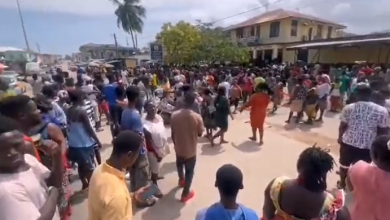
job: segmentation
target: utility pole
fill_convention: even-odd
[[[119,51],[117,39],[115,32],[112,36],[113,36],[116,49],[116,57],[118,58]]]
[[[21,24],[22,29],[23,31],[26,47],[27,51],[30,52],[30,48],[28,40],[26,31],[24,21],[22,14],[20,5],[19,0],[16,0],[17,5],[18,9],[19,16]]]
[[[36,48],[37,46],[38,53],[41,53],[40,46],[37,42],[36,44]]]
[[[126,36],[126,43],[128,47],[129,45],[128,36],[127,38]]]

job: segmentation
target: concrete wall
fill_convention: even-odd
[[[334,38],[339,37],[337,30],[336,32],[337,27],[327,24],[318,23],[310,21],[306,21],[301,19],[296,20],[298,21],[297,36],[291,36],[292,22],[295,19],[283,19],[279,20],[280,24],[280,29],[278,37],[270,37],[270,28],[272,22],[268,22],[263,24],[258,25],[254,25],[255,27],[255,33],[257,33],[257,28],[258,30],[260,26],[260,36],[261,44],[271,44],[284,43],[297,42],[302,41],[305,36],[305,40],[309,40],[309,29],[312,28],[312,35],[311,39],[328,39],[328,27],[332,27],[330,38]],[[251,37],[251,27],[244,27],[244,38],[248,38]],[[232,40],[237,41],[236,30],[230,31]],[[322,25],[322,31],[321,35],[317,36],[317,33],[319,25]]]

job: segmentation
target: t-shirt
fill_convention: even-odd
[[[137,110],[128,108],[127,108],[123,110],[121,120],[121,128],[124,130],[129,130],[137,133],[143,136],[144,134],[143,128],[144,128],[142,121],[141,115],[140,114]],[[141,149],[141,154],[145,154],[146,152],[145,146],[144,145]]]
[[[116,89],[117,85],[115,84],[108,84],[103,87],[103,91],[102,92],[109,105],[113,106],[116,105],[116,98],[117,100],[116,93]]]
[[[197,144],[199,136],[203,132],[204,128],[202,117],[197,113],[191,110],[187,109],[180,109],[172,113],[171,120],[171,128],[173,135],[174,133],[173,139],[175,151],[177,156],[187,159],[196,156],[197,148]]]
[[[229,83],[225,81],[226,82],[222,82],[217,86],[221,86],[225,87],[225,91],[226,91],[225,95],[228,99],[229,97],[230,84]]]
[[[106,163],[103,163],[96,168],[93,173],[89,184],[88,203],[88,215],[90,220],[131,220],[133,216],[131,196],[130,197],[125,179],[125,172],[122,171],[110,166]]]
[[[226,220],[245,220],[242,209],[238,208],[240,209],[233,210],[229,209],[225,209],[226,213]],[[205,209],[198,211],[198,213],[196,215],[195,220],[206,220],[206,217],[207,209]]]
[[[37,220],[40,216],[39,210],[44,204],[48,196],[45,181],[50,176],[50,171],[34,157],[28,154],[24,155],[26,163],[30,165],[30,169],[26,171],[15,174],[0,174],[0,210],[1,220]],[[52,220],[59,220],[60,218],[58,212],[57,210]]]
[[[196,220],[217,220],[215,219],[222,220],[256,220],[260,219],[257,214],[253,209],[248,208],[243,205],[238,205],[240,206],[236,209],[226,209],[219,203],[215,203],[209,207],[201,210],[197,212],[195,219]]]

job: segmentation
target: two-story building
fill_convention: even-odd
[[[298,12],[281,9],[269,11],[240,23],[226,28],[230,33],[232,40],[238,43],[249,47],[251,55],[256,62],[260,60],[269,61],[276,59],[285,62],[292,62],[297,59],[307,61],[311,59],[307,51],[297,51],[286,50],[288,47],[314,40],[335,38],[339,37],[339,30],[347,28],[344,25]]]
[[[121,57],[128,57],[132,56],[136,53],[137,49],[130,47],[124,47],[119,45],[109,44],[98,44],[89,43],[89,44],[82,45],[79,49],[81,57],[81,60],[85,62],[91,59],[111,59]]]

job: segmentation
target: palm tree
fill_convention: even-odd
[[[146,9],[140,4],[140,0],[110,0],[118,7],[115,11],[115,15],[117,16],[117,26],[122,28],[123,30],[131,35],[133,46],[135,48],[137,47],[135,38],[137,33],[142,33],[143,25],[144,25],[143,20],[146,16]]]

